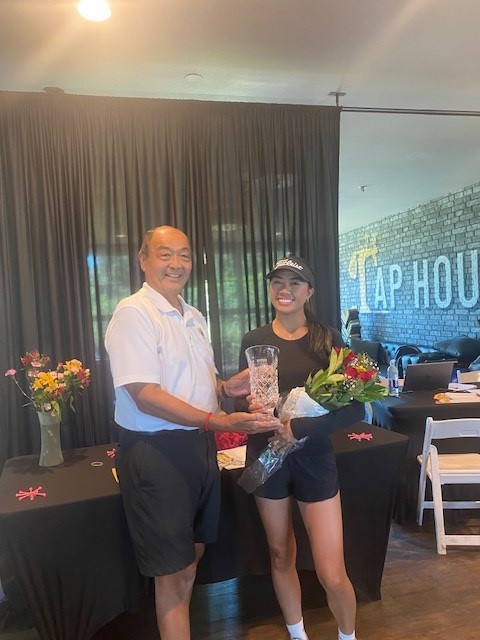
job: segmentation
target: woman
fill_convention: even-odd
[[[305,436],[310,436],[303,448],[289,455],[280,469],[255,491],[255,499],[269,544],[273,585],[292,640],[308,640],[303,624],[300,583],[296,569],[296,542],[292,526],[291,499],[296,499],[308,535],[317,576],[326,592],[328,605],[338,624],[340,640],[355,640],[356,601],[354,591],[345,569],[343,547],[342,515],[336,466],[329,434],[361,420],[364,415],[364,404],[353,402],[346,407],[317,418],[295,418],[287,422],[274,434],[290,444]],[[309,374],[327,366],[332,346],[343,346],[341,335],[319,323],[309,302],[314,292],[314,276],[309,266],[301,258],[291,257],[278,261],[266,277],[270,280],[270,298],[275,310],[274,322],[247,333],[243,338],[240,359],[240,370],[246,366],[245,349],[256,344],[270,344],[279,347],[279,389],[281,393],[302,385]],[[268,443],[268,435],[256,434],[248,437],[247,465],[252,464]],[[250,410],[258,410],[262,406],[249,395]]]

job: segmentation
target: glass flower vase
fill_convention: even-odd
[[[39,466],[48,467],[56,466],[64,462],[61,446],[60,433],[60,417],[49,413],[41,412],[37,412],[40,424],[41,436],[41,449],[39,461]]]

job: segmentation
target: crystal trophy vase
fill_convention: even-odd
[[[277,347],[269,345],[255,345],[246,349],[245,352],[249,370],[251,393],[264,405],[266,412],[273,414],[275,408],[279,397],[278,376],[278,360],[279,350]]]

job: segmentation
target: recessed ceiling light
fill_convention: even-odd
[[[111,11],[109,6],[105,0],[80,0],[77,5],[77,10],[82,17],[91,21],[103,21],[111,17]]]
[[[194,83],[194,82],[198,82],[204,79],[202,75],[197,73],[190,73],[186,75],[185,74],[184,78],[186,81]]]

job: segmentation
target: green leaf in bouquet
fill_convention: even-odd
[[[334,395],[330,397],[330,399],[321,404],[324,408],[330,411],[334,411],[339,409],[345,406],[349,403],[351,399],[348,395],[346,399],[339,396]]]
[[[328,377],[327,382],[328,383],[336,384],[338,382],[342,382],[345,378],[346,377],[342,374],[338,373],[333,373]]]
[[[334,386],[338,383],[341,383],[344,379],[343,374],[338,374],[334,373],[330,374],[328,371],[320,370],[314,375],[310,374],[307,379],[304,386],[307,393],[315,400],[315,395],[319,394],[324,387]]]
[[[365,394],[368,399],[367,401],[371,401],[379,399],[386,396],[387,395],[387,391],[383,386],[379,385],[377,385],[377,386],[369,388],[365,390]]]
[[[331,351],[329,362],[328,373],[329,376],[340,368],[343,362],[345,355],[346,350],[342,348],[338,352],[334,347]]]

